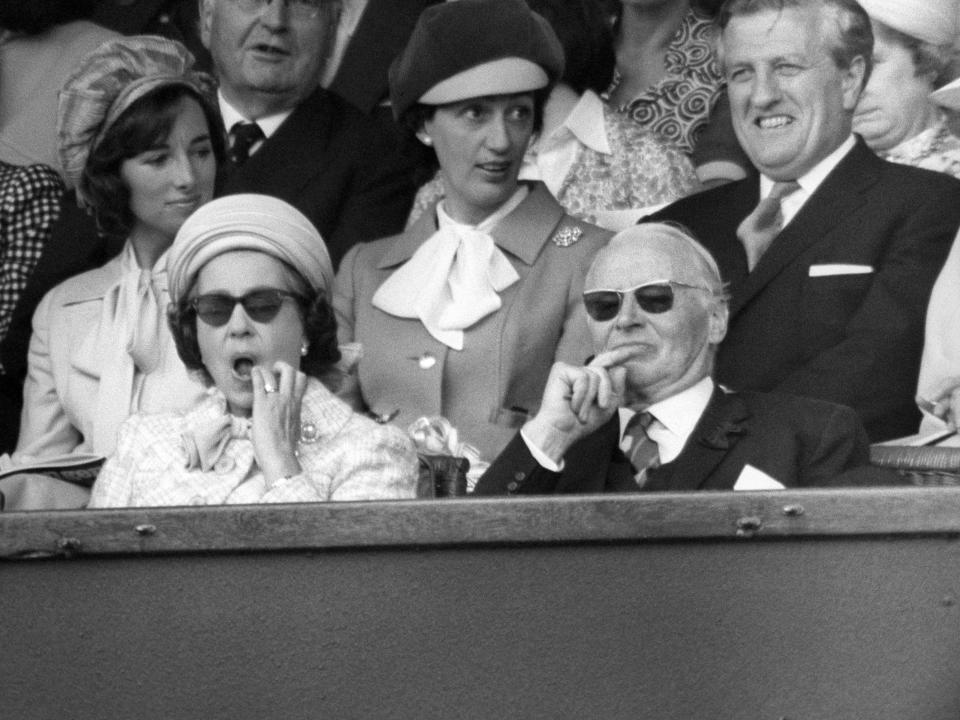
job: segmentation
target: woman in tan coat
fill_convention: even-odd
[[[584,271],[610,233],[568,216],[541,183],[518,183],[517,176],[530,138],[541,126],[544,101],[563,68],[562,48],[548,23],[519,0],[464,0],[429,7],[422,15],[405,50],[390,69],[392,110],[440,170],[447,194],[403,234],[354,247],[342,261],[337,277],[335,301],[341,344],[360,344],[355,405],[406,428],[420,416],[443,415],[455,425],[462,440],[476,446],[485,460],[494,458],[529,414],[536,411],[549,369],[555,359],[581,363],[590,351],[580,297]]]

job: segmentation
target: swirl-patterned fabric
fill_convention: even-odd
[[[723,79],[714,50],[716,27],[712,19],[692,9],[674,36],[665,57],[666,74],[657,84],[646,90],[619,109],[645,128],[653,130],[666,141],[688,154],[692,152],[702,128],[706,124],[711,109],[724,86]],[[621,76],[616,70],[608,95],[620,84]]]

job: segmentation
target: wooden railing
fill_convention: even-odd
[[[458,500],[0,514],[0,593],[0,718],[622,718],[958,720],[960,702],[960,488],[890,488],[869,490],[667,494],[630,497],[595,496],[512,500]]]

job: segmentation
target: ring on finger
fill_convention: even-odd
[[[265,385],[264,388],[264,392],[267,394],[275,393],[277,392],[277,388],[271,385]]]

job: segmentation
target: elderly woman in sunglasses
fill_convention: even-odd
[[[283,200],[261,195],[233,195],[216,200],[201,208],[182,227],[168,255],[171,329],[182,361],[210,386],[205,399],[186,414],[169,413],[133,416],[121,427],[116,454],[108,460],[93,489],[90,507],[389,499],[415,496],[418,461],[409,437],[392,426],[382,426],[354,412],[327,389],[340,356],[336,340],[336,324],[327,297],[334,276],[325,244],[309,220]]]

